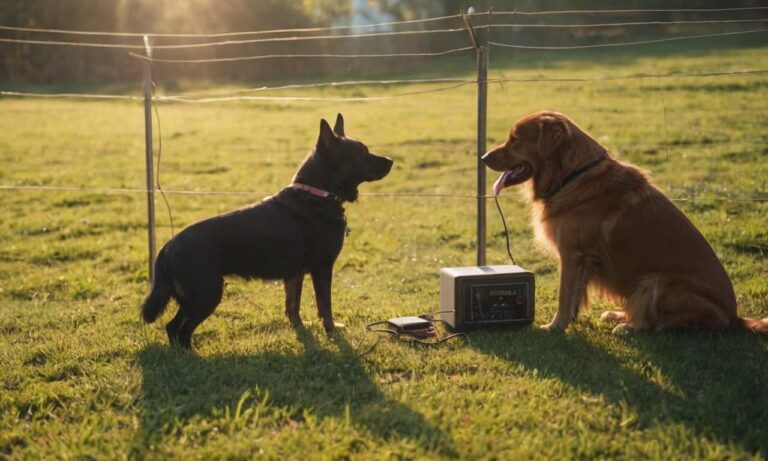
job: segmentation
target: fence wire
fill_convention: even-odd
[[[432,93],[447,91],[475,83],[471,81],[425,90],[415,91],[379,96],[343,97],[286,96],[282,97],[278,96],[222,96],[214,97],[194,98],[179,96],[159,96],[154,99],[169,102],[192,103],[208,103],[238,101],[313,101],[340,102],[358,102],[381,101]]]
[[[255,60],[276,59],[291,59],[308,58],[321,59],[332,58],[339,59],[380,58],[423,57],[433,57],[444,56],[476,49],[472,46],[465,47],[456,48],[438,52],[389,53],[371,54],[337,54],[331,53],[311,54],[279,54],[257,55],[221,58],[179,59],[166,59],[150,57],[133,53],[128,53],[134,57],[151,62],[166,63],[185,63],[189,64],[212,63],[231,62]]]
[[[240,36],[263,35],[289,33],[308,33],[346,30],[373,29],[385,27],[406,25],[421,24],[459,18],[460,14],[450,15],[420,19],[388,22],[360,25],[345,25],[325,27],[278,29],[252,31],[198,34],[186,33],[165,33],[143,32],[138,33],[72,30],[58,29],[34,28],[7,26],[0,26],[0,30],[34,33],[59,34],[91,36],[136,37],[146,36],[160,38],[214,38]]]
[[[78,192],[101,193],[130,194],[145,194],[159,191],[140,188],[95,187],[85,186],[54,186],[32,185],[0,185],[0,191],[53,192]],[[453,193],[437,193],[411,191],[407,192],[360,192],[359,196],[380,197],[441,198],[463,198],[468,199],[491,198],[495,195],[485,195]],[[236,196],[267,197],[273,195],[277,192],[241,191],[210,191],[163,189],[166,194],[185,196]],[[761,197],[674,197],[669,200],[685,202],[710,202],[714,201],[735,202],[768,202],[768,197]]]
[[[350,101],[376,101],[451,90],[479,82],[474,79],[437,78],[431,79],[365,80],[282,85],[250,88],[223,93],[197,93],[173,95],[153,96],[156,100],[170,102],[207,103],[243,100],[274,101],[332,101],[337,102]],[[537,77],[523,78],[495,77],[484,80],[488,83],[580,83],[653,79],[688,78],[701,78],[727,76],[748,76],[766,74],[768,69],[749,69],[745,70],[689,73],[683,72],[638,74],[634,75],[610,75],[579,77]],[[248,93],[321,88],[340,88],[350,86],[383,86],[413,84],[433,84],[436,83],[448,83],[452,85],[425,90],[394,94],[361,97],[261,96],[239,96]],[[82,99],[143,100],[143,96],[133,95],[73,93],[41,93],[6,91],[0,91],[0,96],[7,97]]]
[[[81,99],[97,99],[120,100],[143,100],[142,96],[103,94],[73,93],[36,93],[26,92],[4,91],[0,91],[0,96],[7,97],[20,97],[43,98]]]
[[[205,48],[264,43],[299,42],[304,41],[349,39],[408,36],[465,32],[465,29],[434,29],[407,31],[396,31],[360,34],[344,35],[293,36],[287,37],[275,37],[240,40],[227,40],[223,41],[186,44],[164,45],[154,44],[151,48],[172,50],[183,49]],[[145,49],[144,45],[137,45],[106,43],[76,42],[43,40],[15,39],[1,38],[1,42],[42,45],[76,46],[133,49]]]
[[[612,9],[572,10],[536,11],[522,11],[518,10],[510,11],[493,11],[493,15],[545,16],[550,15],[573,15],[596,14],[636,14],[659,13],[709,13],[732,12],[738,12],[761,11],[768,10],[768,6],[760,6],[756,7],[737,7],[713,8],[666,9],[662,8],[652,9]],[[479,12],[471,14],[474,16],[485,16],[486,13]]]
[[[460,32],[465,33],[465,29],[436,29],[358,34],[348,35],[293,36],[289,37],[275,37],[240,40],[232,40],[187,44],[180,44],[166,45],[154,44],[151,48],[172,50],[219,47],[265,43],[278,43],[323,40],[355,39],[366,38],[391,37],[438,34],[443,34]],[[0,38],[0,42],[39,45],[74,46],[100,48],[111,48],[143,50],[145,45],[136,45],[112,43],[81,42],[46,40]]]
[[[658,43],[697,39],[751,34],[762,33],[768,32],[768,29],[753,29],[755,30],[724,32],[720,33],[693,35],[636,41],[616,43],[605,43],[581,45],[550,46],[532,45],[522,45],[489,41],[489,45],[507,48],[530,50],[569,50],[598,48],[631,46]]]
[[[665,21],[616,22],[612,23],[583,23],[561,24],[542,24],[520,23],[509,23],[487,24],[479,27],[502,28],[555,28],[559,29],[564,28],[599,28],[622,27],[645,26],[691,25],[737,24],[742,23],[747,23],[768,22],[768,18],[762,18],[760,19],[746,19],[724,20],[687,20]]]

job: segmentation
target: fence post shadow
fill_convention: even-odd
[[[296,340],[302,344],[301,352],[269,351],[252,354],[229,354],[206,357],[171,348],[164,344],[150,344],[138,352],[137,361],[142,371],[141,427],[137,434],[133,450],[144,455],[151,445],[196,417],[209,417],[216,411],[229,407],[232,412],[245,392],[252,392],[257,403],[267,395],[268,407],[290,412],[291,423],[303,424],[305,411],[321,420],[331,418],[348,421],[352,427],[382,440],[406,439],[428,450],[435,450],[443,456],[457,456],[453,442],[448,435],[407,405],[393,400],[384,394],[342,333],[333,338],[334,349],[319,343],[313,330],[296,329]]]

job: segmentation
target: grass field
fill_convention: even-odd
[[[224,300],[214,315],[197,330],[196,355],[168,348],[163,326],[175,308],[149,327],[138,322],[139,304],[148,291],[144,195],[135,193],[0,191],[0,459],[220,458],[315,459],[762,459],[768,455],[768,343],[744,333],[645,333],[616,338],[597,318],[609,304],[597,302],[563,335],[533,329],[471,333],[471,345],[458,340],[438,349],[424,349],[384,338],[371,353],[358,358],[357,343],[372,344],[374,335],[363,336],[363,325],[377,320],[438,310],[438,269],[475,263],[475,199],[365,196],[346,208],[351,231],[336,266],[333,291],[335,318],[348,326],[332,342],[315,319],[311,284],[304,290],[303,317],[314,322],[298,335],[283,317],[282,283],[229,279]],[[617,155],[644,167],[669,197],[705,199],[677,202],[710,241],[734,281],[741,316],[768,317],[768,203],[710,199],[768,197],[768,79],[758,75],[650,79],[583,83],[504,83],[489,87],[489,146],[502,140],[512,122],[532,110],[553,109],[567,113]],[[475,88],[471,87],[370,103],[234,103],[160,106],[163,140],[161,180],[165,189],[255,192],[249,195],[170,195],[176,230],[199,219],[252,202],[285,186],[316,138],[319,119],[345,114],[347,133],[397,161],[388,179],[361,187],[362,192],[474,193]],[[141,188],[144,184],[143,111],[140,102],[88,102],[0,98],[0,184]],[[519,78],[705,72],[768,68],[768,47],[721,44],[706,51],[649,48],[629,54],[595,53],[557,58],[492,59],[491,77]],[[556,307],[557,262],[533,244],[526,204],[510,189],[502,199],[518,263],[537,273],[537,324],[548,323]],[[290,94],[337,96],[392,94],[436,87],[422,85],[297,91]],[[489,203],[489,264],[506,263],[500,220]],[[418,74],[472,78],[473,60],[468,59]],[[171,236],[167,213],[158,197],[158,237],[161,244]]]

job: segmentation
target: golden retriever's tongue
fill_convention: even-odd
[[[499,196],[501,192],[505,187],[506,180],[512,175],[514,174],[515,170],[508,170],[501,174],[493,184],[493,192],[495,196]]]

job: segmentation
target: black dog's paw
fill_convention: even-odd
[[[324,320],[323,322],[323,326],[325,330],[326,334],[330,335],[335,332],[339,329],[344,329],[346,324],[335,322],[333,320],[329,320],[329,321]]]
[[[294,317],[288,316],[288,320],[291,325],[294,329],[304,329],[305,325],[301,318],[297,316]]]
[[[179,342],[174,342],[169,345],[169,349],[172,353],[195,357],[199,356],[197,349],[191,344],[186,344]]]
[[[334,322],[330,328],[325,327],[325,331],[327,336],[330,341],[335,342],[343,339],[343,332],[346,326],[342,323],[338,323]]]

